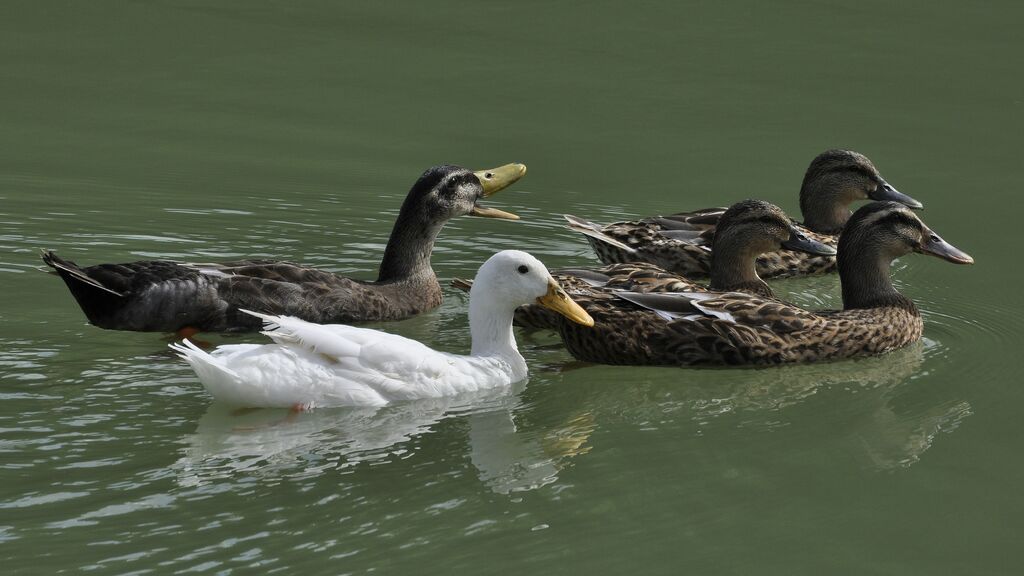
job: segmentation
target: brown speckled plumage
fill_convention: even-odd
[[[705,286],[690,281],[678,275],[669,273],[654,265],[641,262],[637,263],[615,264],[600,268],[580,268],[551,270],[552,276],[570,297],[586,309],[592,302],[603,301],[617,302],[615,292],[621,290],[634,291],[639,293],[654,292],[684,292],[705,290]],[[526,328],[557,330],[563,317],[550,309],[538,304],[517,307],[514,318],[514,325]],[[450,284],[467,293],[473,281],[455,278]]]
[[[425,171],[411,189],[395,222],[376,282],[357,280],[287,262],[259,260],[204,264],[149,261],[81,267],[50,252],[44,252],[43,258],[63,279],[91,323],[105,329],[170,332],[186,329],[214,332],[239,332],[260,330],[261,321],[239,309],[294,316],[316,323],[343,323],[405,319],[440,305],[442,290],[429,263],[435,237],[449,218],[482,211],[476,204],[485,191],[480,179],[492,177],[490,170],[481,176],[457,166],[438,166]]]
[[[583,332],[561,322],[558,328],[569,351],[580,360],[610,364],[690,365],[764,365],[821,361],[880,354],[902,347],[921,338],[923,324],[916,306],[892,287],[889,269],[892,259],[914,251],[933,254],[956,263],[973,263],[971,258],[934,235],[908,208],[890,201],[863,206],[853,217],[839,244],[839,266],[843,289],[844,309],[811,312],[772,298],[736,292],[651,294],[616,293],[623,303],[606,298],[584,306],[596,324]]]
[[[678,292],[706,290],[703,286],[692,282],[675,274],[668,273],[656,266],[645,263],[631,263],[627,264],[614,264],[603,268],[578,270],[552,270],[552,275],[571,298],[587,310],[598,302],[609,301],[614,303],[617,299],[613,292],[620,290],[634,291],[639,293],[656,292]],[[514,317],[515,325],[529,328],[557,330],[565,318],[539,304],[518,307]],[[603,282],[598,283],[600,276],[604,276]]]
[[[807,362],[880,354],[902,347],[920,338],[923,325],[917,309],[897,306],[811,313],[779,301],[740,293],[727,293],[699,303],[703,309],[719,311],[731,310],[735,315],[735,322],[711,316],[668,320],[654,311],[630,308],[628,323],[622,321],[622,306],[609,302],[585,308],[595,322],[593,335],[560,324],[560,332],[567,349],[579,360],[609,364],[671,365],[764,365]],[[608,346],[595,346],[602,341],[610,342]]]
[[[556,270],[551,273],[573,300],[589,312],[593,311],[601,319],[590,332],[573,332],[576,345],[589,350],[604,350],[612,348],[628,357],[635,352],[622,352],[643,344],[642,339],[631,338],[637,329],[628,312],[644,312],[643,308],[623,300],[615,294],[623,292],[638,294],[665,294],[719,291],[737,291],[772,298],[771,288],[755,274],[754,259],[763,252],[776,250],[784,243],[805,249],[821,251],[825,247],[809,241],[796,230],[783,210],[769,203],[756,200],[748,200],[735,204],[722,214],[714,242],[720,248],[714,253],[710,286],[702,285],[648,263],[639,262],[614,264],[598,269],[570,269]],[[564,322],[562,317],[539,305],[527,305],[517,309],[515,319],[517,326],[559,330]],[[457,281],[456,285],[466,290],[467,282]]]
[[[614,223],[602,226],[568,215],[569,227],[584,234],[600,260],[606,264],[637,261],[650,262],[670,271],[692,278],[707,276],[710,272],[711,240],[724,208],[712,208]],[[802,231],[809,237],[833,247],[837,244],[839,233],[851,213],[849,207],[852,202],[865,199],[901,201],[912,207],[920,207],[920,203],[898,192],[883,179],[869,159],[859,153],[843,150],[829,150],[816,157],[808,167],[800,190],[800,204],[804,221]],[[834,272],[836,268],[835,256],[813,255],[788,249],[764,254],[757,259],[757,272],[763,278],[792,277]]]

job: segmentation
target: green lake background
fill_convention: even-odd
[[[1011,575],[1024,571],[1024,465],[1018,408],[1024,404],[1020,283],[1024,41],[1021,3],[895,2],[336,2],[306,1],[5,2],[0,8],[0,556],[4,574],[510,574]],[[477,169],[524,161],[530,173],[489,204],[521,214],[522,222],[461,218],[443,230],[432,259],[441,280],[470,275],[494,250],[524,248],[553,266],[597,264],[584,239],[561,226],[564,212],[601,222],[764,198],[799,218],[797,194],[805,167],[816,154],[836,146],[868,154],[889,182],[925,204],[924,222],[978,261],[972,268],[912,255],[894,265],[896,283],[925,313],[925,337],[919,344],[880,358],[761,371],[607,367],[575,363],[548,332],[517,333],[532,376],[511,393],[363,410],[326,409],[295,415],[269,410],[235,414],[216,405],[161,335],[104,331],[88,325],[60,280],[44,272],[38,253],[46,247],[82,264],[161,258],[201,261],[250,257],[285,259],[372,279],[397,209],[416,176],[432,164],[453,163]],[[452,352],[468,350],[466,298],[447,287],[445,304],[422,317],[379,326]],[[774,282],[780,295],[808,306],[839,306],[837,277]],[[254,334],[214,342],[263,341]]]

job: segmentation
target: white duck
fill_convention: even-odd
[[[267,335],[276,343],[264,345],[247,344],[220,346],[211,355],[186,340],[179,344],[170,344],[190,364],[208,391],[220,402],[247,407],[381,406],[396,401],[441,397],[508,385],[526,378],[528,368],[516,345],[512,327],[514,311],[520,305],[537,302],[583,325],[594,325],[589,315],[566,295],[541,262],[526,252],[508,250],[495,254],[482,265],[471,290],[469,316],[472,345],[470,356],[457,355],[436,351],[419,342],[404,337],[375,330],[344,325],[321,325],[290,317],[247,312],[264,320]]]

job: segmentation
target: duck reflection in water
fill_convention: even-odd
[[[821,394],[832,394],[824,403],[835,408],[829,433],[831,450],[848,456],[862,468],[885,470],[904,468],[918,462],[942,432],[952,432],[973,410],[968,402],[916,386],[925,357],[943,353],[942,344],[927,339],[884,356],[840,363],[783,367],[758,371],[702,370],[708,381],[620,386],[597,382],[582,388],[545,387],[530,395],[529,403],[568,407],[552,426],[530,417],[521,397],[525,384],[516,385],[511,395],[493,392],[395,404],[381,408],[339,408],[297,413],[276,409],[241,410],[214,403],[200,419],[196,431],[185,438],[184,455],[173,465],[180,485],[196,485],[249,475],[266,477],[311,475],[414,455],[446,419],[463,419],[468,428],[465,446],[477,476],[492,491],[503,494],[535,489],[553,483],[574,458],[591,451],[591,435],[599,422],[647,423],[685,417],[701,429],[700,443],[715,442],[715,422],[733,416],[745,430],[801,426],[803,414]]]
[[[755,371],[724,369],[687,370],[678,379],[637,380],[629,386],[611,385],[606,379],[564,392],[555,387],[544,405],[581,405],[587,407],[593,418],[604,426],[624,422],[646,427],[672,428],[680,437],[680,449],[694,458],[693,450],[712,452],[715,459],[727,456],[719,449],[722,436],[748,436],[743,442],[759,443],[760,433],[786,429],[793,437],[805,439],[816,450],[827,449],[865,469],[902,469],[915,464],[940,436],[939,432],[952,432],[973,412],[969,402],[922,385],[927,379],[920,369],[927,358],[944,354],[943,344],[928,338],[883,356],[833,363],[778,367]],[[590,369],[577,363],[569,368],[575,371]],[[563,393],[573,398],[558,397]]]
[[[744,392],[738,400],[739,408],[776,408],[783,417],[787,407],[795,407],[813,395],[827,391],[846,392],[847,401],[836,407],[836,423],[840,432],[836,450],[848,453],[864,468],[889,469],[907,467],[919,461],[942,431],[949,432],[955,429],[963,419],[973,414],[967,401],[937,395],[935,390],[921,389],[918,385],[921,369],[926,357],[941,349],[941,344],[925,339],[885,356],[819,366],[806,370],[796,367],[765,371],[764,375],[774,374],[776,378],[766,378],[743,388]]]
[[[468,426],[467,449],[479,477],[493,492],[505,494],[538,488],[556,481],[559,472],[572,457],[586,453],[594,421],[586,412],[571,414],[563,424],[547,429],[518,429],[513,415],[520,407],[519,393],[524,386],[518,384],[514,394],[493,392],[400,403],[378,408],[374,407],[323,409],[299,413],[276,409],[239,409],[214,402],[199,420],[196,431],[185,437],[184,455],[173,465],[180,485],[189,486],[235,478],[240,475],[271,476],[318,475],[326,472],[394,458],[407,458],[417,451],[417,440],[429,436],[444,419],[464,418]]]

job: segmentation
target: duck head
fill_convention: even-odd
[[[756,274],[755,259],[762,254],[777,251],[783,248],[818,255],[834,255],[836,251],[831,247],[810,238],[794,224],[782,209],[770,203],[759,200],[745,200],[731,206],[722,215],[716,228],[713,245],[710,288],[717,290],[745,290],[770,295],[770,289]]]
[[[915,209],[924,208],[920,202],[900,192],[885,180],[870,160],[862,154],[852,151],[835,149],[823,152],[812,161],[805,174],[800,193],[800,205],[805,225],[811,230],[822,233],[835,234],[841,230],[851,215],[850,204],[858,200],[894,201]]]
[[[784,248],[819,255],[834,255],[836,252],[834,248],[810,238],[796,226],[781,208],[765,201],[749,199],[737,203],[728,208],[721,217],[717,226],[714,241],[716,253],[720,244],[730,243],[741,244],[746,254],[755,256]]]
[[[403,206],[403,211],[412,207],[431,220],[442,222],[455,217],[465,215],[515,220],[519,217],[511,213],[480,205],[480,200],[492,195],[516,182],[526,174],[526,165],[517,163],[511,163],[496,168],[474,172],[458,166],[450,165],[435,166],[425,171],[413,186]]]
[[[884,305],[908,305],[908,301],[896,292],[891,283],[889,270],[892,260],[914,252],[932,255],[957,264],[974,264],[971,256],[948,243],[932,230],[907,206],[894,202],[877,202],[863,206],[853,214],[840,236],[837,257],[842,286],[844,308],[866,308]]]
[[[378,282],[397,281],[413,277],[435,278],[430,266],[430,258],[435,238],[448,220],[457,216],[468,215],[516,220],[519,216],[496,209],[480,206],[479,201],[517,182],[526,172],[526,165],[513,163],[489,170],[474,172],[455,165],[441,165],[430,168],[423,173],[413,186],[404,201],[391,233],[378,276]],[[441,289],[437,286],[438,298]]]
[[[518,306],[536,303],[552,310],[575,322],[588,326],[593,326],[593,319],[577,304],[569,297],[540,261],[528,253],[514,250],[507,250],[496,253],[481,266],[473,283],[470,293],[470,302],[479,301],[488,302],[492,308],[504,308],[512,311]],[[504,303],[499,307],[498,302]]]
[[[948,243],[932,230],[912,211],[902,204],[894,202],[878,202],[861,207],[852,217],[840,238],[839,247],[840,260],[854,253],[863,252],[875,253],[894,259],[913,252],[932,255],[957,264],[973,264],[974,260],[971,256]]]
[[[536,303],[548,308],[574,322],[593,327],[593,319],[564,292],[539,260],[525,252],[510,250],[496,253],[481,266],[470,289],[469,316],[473,355],[496,355],[504,357],[510,362],[517,377],[523,377],[526,372],[525,362],[517,350],[512,325],[515,309],[522,305]]]

